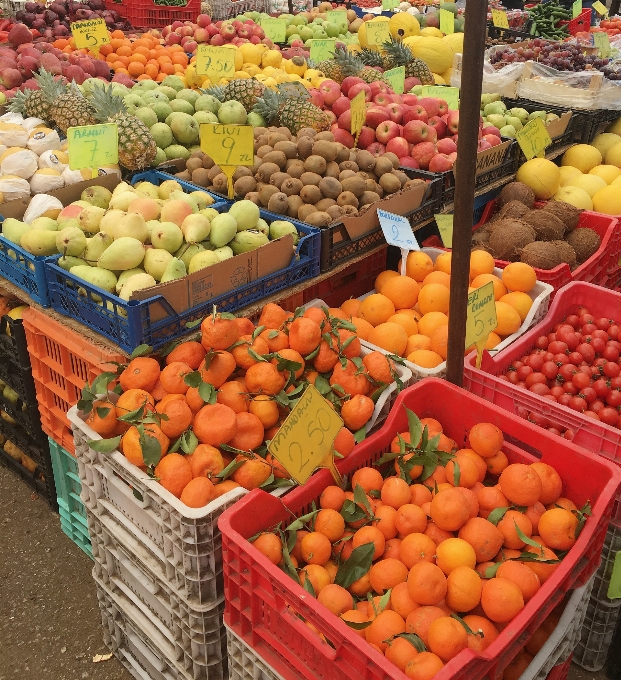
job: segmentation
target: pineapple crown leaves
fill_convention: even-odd
[[[56,80],[53,75],[44,68],[40,68],[38,73],[34,73],[34,78],[43,92],[44,96],[51,105],[59,96],[68,92],[68,86],[60,80]]]
[[[217,99],[221,102],[224,102],[225,98],[225,94],[224,87],[216,85],[210,87],[206,89],[199,88],[199,92],[204,95],[208,95],[212,96]]]
[[[257,102],[253,108],[253,111],[261,115],[268,123],[275,119],[278,115],[280,107],[284,104],[287,98],[283,93],[269,89],[267,89],[263,92],[263,96],[257,100]]]
[[[7,107],[8,111],[15,113],[23,114],[25,105],[27,100],[29,91],[20,91],[18,90],[10,101]]]
[[[120,96],[113,94],[113,86],[111,84],[102,88],[96,88],[93,92],[90,98],[90,102],[96,110],[96,117],[101,123],[119,114],[129,115],[125,104],[123,100]]]

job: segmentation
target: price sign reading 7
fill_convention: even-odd
[[[69,152],[69,162],[71,171],[86,168],[93,168],[93,177],[97,177],[97,168],[104,166],[114,165],[118,163],[118,129],[115,123],[88,126],[72,127],[67,130],[67,137]]]
[[[197,75],[205,75],[214,83],[218,82],[222,77],[231,78],[235,72],[235,48],[231,47],[218,47],[202,44],[198,46],[197,54],[196,69]]]

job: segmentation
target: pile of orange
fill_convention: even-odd
[[[162,46],[157,38],[147,33],[136,39],[130,39],[121,31],[112,31],[110,43],[100,46],[99,58],[104,59],[115,73],[123,73],[136,80],[152,80],[160,82],[168,75],[178,75],[183,76],[187,67],[189,60],[181,45]],[[64,52],[69,53],[76,51],[74,38],[62,38],[56,40],[53,45]],[[87,50],[83,49],[77,50],[90,56],[96,56]]]
[[[334,448],[341,457],[349,456],[355,444],[354,433],[366,425],[374,411],[374,392],[393,382],[394,365],[383,353],[375,351],[361,358],[361,344],[341,310],[301,309],[295,315],[272,303],[264,307],[256,327],[249,319],[217,314],[202,320],[200,341],[181,342],[162,362],[150,356],[135,357],[121,373],[119,381],[122,392],[115,406],[105,401],[95,402],[86,422],[104,438],[120,437],[119,448],[131,463],[143,468],[154,462],[148,448],[145,459],[145,437],[157,440],[162,458],[153,471],[164,487],[191,507],[202,507],[214,498],[236,486],[252,489],[270,483],[269,479],[289,477],[283,467],[267,453],[265,443],[273,438],[295,403],[288,403],[288,394],[297,399],[309,384],[314,384],[340,414],[345,425],[335,439]],[[186,457],[173,445],[179,437],[193,436],[198,442],[196,449]],[[218,476],[234,459],[240,463],[225,482]],[[142,408],[131,423],[117,419]]]
[[[421,481],[423,465],[404,468],[395,460],[393,477],[392,463],[384,463],[387,478],[375,467],[361,467],[352,474],[350,492],[329,485],[320,496],[319,509],[293,537],[286,528],[290,553],[278,534],[262,533],[253,545],[275,564],[293,576],[331,612],[347,623],[359,624],[353,630],[413,680],[430,680],[443,666],[467,648],[480,652],[488,647],[557,569],[557,563],[549,563],[575,544],[579,513],[572,501],[561,497],[563,484],[557,470],[543,462],[508,464],[502,431],[492,423],[479,423],[471,429],[464,449],[444,434],[440,421],[425,417],[421,422],[431,436],[438,436],[437,450],[455,452],[445,467],[438,465],[430,476]],[[352,559],[369,570],[354,581],[347,580],[348,566],[341,567],[356,548],[370,545],[367,563],[358,554]],[[412,439],[409,431],[395,436],[390,450],[408,460],[421,452],[413,446],[404,452],[399,445]],[[364,512],[365,518],[347,522],[352,506]],[[403,634],[416,634],[425,646],[417,648]],[[519,561],[523,551],[534,561]]]
[[[393,271],[383,271],[375,280],[375,292],[362,300],[349,299],[340,308],[352,319],[360,338],[424,368],[435,368],[447,359],[448,318],[450,295],[451,251],[441,254],[433,261],[429,255],[421,251],[411,251],[406,260],[406,276]],[[470,292],[493,281],[498,325],[488,338],[486,348],[490,349],[518,330],[529,312],[533,302],[528,294],[537,282],[535,270],[525,263],[512,263],[504,269],[501,278],[493,274],[495,265],[493,257],[484,250],[472,251],[470,262]]]

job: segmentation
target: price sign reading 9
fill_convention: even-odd
[[[200,126],[201,150],[210,156],[218,166],[252,166],[254,162],[254,134],[252,126],[238,125],[224,125],[207,123]]]
[[[235,72],[235,53],[234,48],[228,47],[215,47],[203,44],[198,46],[196,66],[196,74],[208,76],[212,82],[217,83],[222,77],[231,78]]]

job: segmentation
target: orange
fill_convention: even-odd
[[[172,400],[167,403],[161,412],[167,419],[161,419],[160,424],[160,428],[165,435],[171,439],[176,438],[189,428],[192,423],[193,418],[193,414],[190,408],[183,399]]]
[[[573,510],[577,511],[577,506],[569,499],[561,497],[556,500],[553,504],[549,504],[545,509],[551,509],[558,506],[568,510]]]
[[[183,362],[171,362],[162,370],[159,379],[164,390],[170,394],[184,394],[189,390],[189,385],[184,382],[184,377],[192,372],[192,368]]]
[[[365,623],[369,620],[365,613],[353,609],[342,614],[341,614],[340,618],[344,621],[352,623]],[[353,633],[364,639],[365,639],[365,634],[364,629],[359,629],[349,628]]]
[[[131,426],[125,433],[122,438],[120,444],[120,449],[129,461],[135,465],[141,467],[145,465],[139,431],[136,426]],[[153,423],[144,424],[144,432],[145,436],[155,440],[159,443],[161,457],[165,456],[170,445],[170,440],[161,430],[158,426]]]
[[[411,680],[430,680],[442,669],[444,665],[441,659],[437,655],[430,652],[422,652],[407,664],[404,673]]]
[[[426,276],[422,284],[424,286],[433,283],[441,284],[450,289],[450,276],[444,272],[438,271],[434,271]]]
[[[469,456],[458,453],[455,458],[448,462],[445,468],[447,480],[452,486],[470,488],[479,480],[479,468],[475,462]]]
[[[444,285],[436,283],[432,283],[422,287],[419,293],[418,300],[418,305],[421,312],[424,315],[430,312],[440,312],[446,314],[449,310],[449,305],[450,291]]]
[[[447,662],[468,647],[468,639],[466,631],[463,625],[451,617],[445,616],[432,621],[428,631],[429,649],[443,661]]]
[[[414,334],[409,336],[404,354],[406,357],[418,350],[430,350],[431,345],[431,341],[429,337],[425,335],[419,334]]]
[[[262,423],[256,415],[246,412],[235,413],[235,433],[228,443],[232,447],[242,451],[252,451],[260,447],[264,439],[264,428]]]
[[[495,456],[486,459],[486,462],[488,471],[491,475],[498,476],[501,474],[508,465],[508,459],[506,455],[503,451],[499,451]]]
[[[367,495],[370,491],[381,491],[384,481],[381,474],[377,469],[369,467],[363,467],[355,471],[352,477],[351,482],[352,489],[355,489],[357,485],[361,486]]]
[[[412,568],[417,563],[425,561],[430,563],[434,562],[436,550],[436,545],[429,537],[422,533],[411,533],[404,537],[400,545],[399,550],[400,559],[408,568]]]
[[[522,562],[511,560],[502,563],[496,573],[496,577],[504,578],[516,584],[522,593],[525,603],[529,601],[536,593],[540,587],[540,582],[538,576]]]
[[[320,497],[319,506],[323,509],[331,509],[340,512],[341,509],[345,500],[345,493],[339,486],[332,485],[325,488]]]
[[[418,656],[418,652],[414,646],[406,639],[398,637],[393,639],[389,642],[385,652],[386,659],[398,667],[401,671],[405,671],[406,666]]]
[[[517,310],[511,305],[501,301],[497,301],[496,305],[497,325],[494,331],[497,335],[504,337],[517,332],[522,324],[522,320]]]
[[[352,596],[349,592],[340,586],[335,584],[327,584],[321,591],[317,599],[322,604],[331,612],[335,615],[339,616],[353,609],[354,605]]]
[[[285,385],[286,381],[285,377],[277,371],[276,367],[270,363],[266,362],[259,362],[249,367],[246,372],[245,379],[247,391],[252,394],[259,394],[274,395],[281,391]]]
[[[383,285],[381,294],[389,298],[394,305],[396,309],[401,309],[412,308],[416,303],[418,299],[419,289],[419,285],[414,279],[407,276],[400,276],[396,277],[392,277],[386,281]]]
[[[320,325],[313,320],[302,317],[294,320],[289,327],[289,344],[290,348],[296,350],[303,356],[312,353],[320,343],[322,334]]]
[[[212,385],[217,389],[226,382],[229,377],[237,367],[233,355],[228,352],[221,351],[215,354],[208,355],[199,370],[200,370],[203,381]]]
[[[448,488],[440,491],[432,500],[430,510],[432,519],[439,528],[448,531],[457,531],[466,523],[470,516],[470,506],[465,496],[459,489],[453,488]]]
[[[333,444],[333,448],[343,457],[347,457],[353,450],[356,444],[353,433],[348,428],[344,427],[338,432]]]
[[[119,382],[124,392],[133,389],[140,389],[149,392],[154,388],[160,376],[160,368],[159,364],[155,359],[148,357],[138,357],[130,361],[130,362],[120,375]]]
[[[400,560],[392,558],[387,558],[376,562],[371,568],[369,574],[371,585],[374,591],[381,595],[401,583],[406,583],[408,576],[408,568]]]
[[[335,365],[330,378],[329,382],[332,387],[334,392],[339,396],[344,396],[346,393],[352,396],[357,394],[366,395],[369,391],[370,387],[370,383],[366,375],[358,369],[351,360],[347,359],[345,368],[343,368],[340,362]]]
[[[503,680],[519,680],[534,657],[523,649],[512,659],[503,671]]]
[[[470,266],[469,277],[472,282],[478,276],[484,274],[492,274],[495,267],[495,262],[490,253],[482,250],[476,250],[471,252],[470,259]]]
[[[459,538],[465,540],[473,547],[477,563],[488,561],[493,559],[503,545],[504,537],[498,528],[491,523],[481,517],[475,517],[469,519],[459,531]]]
[[[446,273],[450,275],[451,271],[452,253],[450,251],[439,254],[434,263],[434,269],[437,271],[441,271]]]
[[[374,285],[375,290],[377,293],[381,293],[381,289],[386,282],[392,278],[401,276],[397,271],[387,270],[382,272],[376,277]],[[343,309],[343,305],[341,305],[341,309]]]
[[[409,633],[414,633],[419,636],[426,646],[428,643],[428,639],[427,635],[429,627],[432,621],[438,618],[446,616],[446,614],[440,607],[434,606],[418,606],[406,617],[406,631]]]
[[[217,446],[228,443],[234,436],[236,432],[236,414],[231,408],[222,404],[208,404],[201,409],[195,416],[193,424],[193,430],[199,441],[204,444],[209,444],[213,446]]]
[[[228,406],[237,413],[248,411],[248,406],[249,400],[245,392],[245,387],[239,382],[235,380],[224,383],[219,389],[217,395],[217,402]]]
[[[324,588],[330,584],[330,578],[329,574],[325,568],[316,564],[307,564],[299,573],[300,584],[304,585],[307,579],[311,584],[316,596],[318,596]]]
[[[390,477],[385,480],[381,490],[381,499],[383,503],[397,510],[404,504],[409,504],[411,499],[411,495],[409,486],[406,481],[398,477]]]
[[[478,475],[477,482],[483,482],[487,471],[487,466],[485,460],[475,452],[471,449],[461,449],[455,453],[456,455],[468,458],[474,462],[477,467],[478,471]],[[474,489],[474,485],[470,488]]]
[[[117,418],[145,406],[145,412],[149,411],[153,411],[154,399],[148,392],[142,389],[130,389],[119,396],[115,409]]]
[[[408,335],[404,327],[398,323],[390,322],[385,322],[377,325],[370,333],[368,339],[369,343],[377,346],[393,354],[402,355],[407,345]]]
[[[410,487],[411,495],[411,502],[417,505],[421,505],[424,503],[428,502],[430,503],[432,499],[432,494],[428,487],[427,487],[422,484],[414,484]]]
[[[303,537],[301,544],[301,554],[304,561],[308,564],[324,565],[330,558],[332,549],[331,543],[328,537],[322,533],[315,531]]]
[[[517,292],[511,292],[501,297],[499,301],[513,307],[520,317],[521,322],[523,323],[531,308],[533,303],[533,301],[530,296],[525,293]]]
[[[215,487],[211,481],[205,477],[196,477],[186,484],[181,494],[180,501],[189,507],[196,508],[200,508],[205,506],[216,497]]]
[[[420,507],[410,503],[407,503],[399,508],[395,517],[395,527],[399,533],[399,537],[403,538],[409,534],[414,533],[423,533],[427,525],[427,517],[424,512]]]
[[[260,486],[267,480],[272,473],[272,469],[270,465],[260,457],[256,456],[250,459],[241,456],[236,459],[244,462],[232,475],[232,479],[247,490],[251,490]]]
[[[385,538],[381,531],[375,527],[370,526],[366,526],[356,531],[351,542],[354,549],[362,545],[369,543],[373,543],[375,547],[373,558],[373,562],[383,555],[385,544]]]
[[[201,341],[202,346],[207,350],[213,349],[218,350],[225,350],[233,345],[239,338],[239,328],[235,320],[223,318],[218,314],[207,316],[201,324],[201,330],[202,334]]]
[[[428,337],[431,337],[432,333],[440,326],[444,325],[448,325],[448,318],[446,314],[441,312],[430,312],[423,315],[418,323],[418,329],[419,333]]]
[[[498,637],[499,633],[498,629],[486,618],[481,616],[469,614],[463,617],[464,621],[474,633],[473,635],[468,634],[468,644],[469,648],[479,652],[483,651]]]
[[[133,77],[137,77],[143,75],[145,71],[145,66],[141,62],[137,61],[130,61],[128,68],[129,75]]]
[[[446,576],[437,565],[426,562],[420,562],[411,568],[408,577],[408,584],[409,594],[415,602],[421,605],[436,605],[444,599],[447,589],[447,585]]]
[[[520,529],[522,533],[528,537],[532,536],[532,525],[529,519],[522,513],[514,510],[510,510],[505,513],[503,518],[498,522],[497,527],[499,531],[503,534],[504,540],[504,546],[510,549],[521,549],[526,544],[519,537],[517,533],[516,526]]]
[[[315,516],[315,521],[314,530],[325,535],[332,544],[343,537],[345,529],[345,521],[341,514],[335,510],[331,509],[323,509]]]
[[[305,367],[305,362],[300,353],[293,349],[285,348],[286,349],[279,350],[276,356],[270,361],[278,370],[279,362],[289,361],[299,365],[299,368],[296,368],[294,372],[292,366],[290,370],[284,363],[282,371],[289,379],[291,373],[295,373],[295,378],[299,378],[303,374]]]
[[[358,317],[352,317],[351,322],[356,328],[356,332],[358,336],[361,340],[367,340],[370,333],[374,326],[366,320],[362,319]]]
[[[277,403],[267,395],[257,395],[248,403],[248,411],[258,417],[261,422],[266,429],[276,425],[280,416]]]
[[[225,467],[223,457],[219,450],[212,446],[205,444],[199,444],[196,448],[193,453],[186,456],[191,468],[193,477],[214,477],[222,471]]]
[[[407,581],[400,583],[393,587],[390,598],[390,606],[405,619],[408,617],[411,612],[418,608],[418,604],[410,597]]]
[[[423,368],[435,368],[445,361],[439,354],[430,350],[424,350],[416,350],[407,356],[407,360]]]
[[[193,370],[197,370],[200,366],[205,357],[206,351],[200,343],[195,341],[187,341],[180,344],[166,356],[166,365],[179,361],[189,365]]]
[[[270,329],[268,328],[259,335],[267,344],[270,352],[276,352],[289,347],[289,341],[288,336],[282,330]]]
[[[504,469],[499,479],[499,484],[503,493],[510,501],[519,506],[531,506],[538,501],[542,490],[542,485],[541,478],[535,469],[534,471],[531,466],[517,463],[509,465]]]
[[[465,612],[470,611],[476,607],[480,601],[482,589],[482,582],[480,577],[474,569],[467,566],[458,566],[450,572],[447,577],[447,585],[446,604],[453,610],[459,612]]]
[[[365,628],[365,638],[368,643],[377,645],[383,653],[386,649],[390,638],[405,632],[405,622],[401,616],[392,610],[385,610],[377,615],[369,627]]]
[[[395,315],[391,316],[388,320],[389,323],[395,323],[401,325],[404,329],[408,337],[418,333],[418,327],[417,323],[414,318],[398,311]]]
[[[193,480],[192,471],[189,463],[184,456],[177,453],[172,453],[162,457],[155,469],[154,473],[162,486],[179,499],[187,484]]]
[[[371,294],[364,299],[361,303],[358,312],[359,318],[367,321],[374,326],[387,322],[389,318],[395,314],[395,308],[393,302],[388,298],[381,294]]]
[[[538,526],[539,534],[543,540],[551,549],[563,551],[567,550],[573,546],[577,539],[576,532],[578,525],[578,517],[570,511],[563,508],[554,508],[545,511],[540,518]]]
[[[251,335],[241,335],[238,342],[242,343],[231,349],[231,353],[235,359],[236,363],[238,367],[245,370],[258,362],[249,352],[250,349],[257,355],[262,356],[269,353],[269,347],[266,341],[259,336],[253,341]]]
[[[434,270],[434,265],[429,255],[421,251],[412,251],[408,253],[406,261],[406,275],[419,283],[423,281],[426,276]]]
[[[430,350],[436,353],[442,357],[445,361],[447,357],[448,331],[449,333],[448,325],[442,325],[434,330],[430,337]]]
[[[505,286],[500,278],[493,274],[480,274],[470,282],[471,288],[476,289],[481,287],[489,283],[493,283],[494,295],[496,301],[497,301],[508,292]]]
[[[534,535],[538,533],[538,527],[539,521],[546,509],[539,501],[533,505],[527,508],[524,514],[531,522]]]
[[[357,313],[361,302],[357,299],[353,298],[345,301],[340,307],[343,312],[349,317],[357,316]]]
[[[551,575],[552,575],[558,566],[559,564],[534,561],[530,561],[525,563],[527,567],[533,571],[538,577],[542,585]],[[524,550],[535,555],[536,560],[553,560],[558,559],[556,554],[547,547],[537,548],[527,545]],[[537,536],[532,540],[537,540]]]
[[[341,408],[341,416],[346,427],[352,431],[357,431],[366,424],[373,414],[375,406],[374,402],[366,395],[357,394],[343,404]]]
[[[483,458],[489,458],[497,454],[501,449],[504,442],[502,431],[497,426],[490,423],[478,423],[471,428],[468,436],[471,448]]]
[[[562,493],[562,481],[557,471],[550,465],[541,462],[537,462],[530,465],[531,469],[536,471],[540,478],[542,483],[542,488],[539,502],[544,505],[548,505],[557,501],[560,497]]]
[[[383,504],[375,509],[374,514],[376,521],[372,524],[375,526],[381,531],[387,540],[393,539],[397,536],[398,532],[395,526],[396,509],[389,505]],[[383,557],[387,557],[386,552]]]
[[[504,284],[509,290],[527,293],[531,291],[537,282],[537,276],[535,271],[530,265],[520,262],[515,262],[507,265],[502,272],[502,280]]]
[[[499,623],[505,623],[510,621],[524,608],[524,601],[521,590],[516,584],[509,580],[504,578],[497,577],[484,582],[481,597],[481,604],[486,616],[494,622]]]
[[[378,351],[373,351],[362,358],[362,362],[371,377],[376,381],[388,384],[393,381],[392,373],[394,369],[393,362],[387,358],[384,354]]]
[[[114,405],[106,401],[93,401],[92,408],[85,421],[87,425],[104,438],[111,437],[114,433],[117,426],[117,413]]]
[[[459,538],[449,538],[437,546],[436,553],[436,565],[448,576],[456,567],[465,566],[474,569],[476,562],[476,555],[472,546],[464,540]]]

